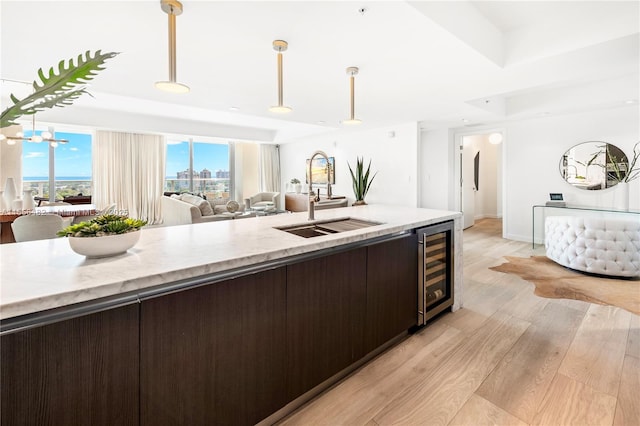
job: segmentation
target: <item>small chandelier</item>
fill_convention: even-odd
[[[190,91],[189,87],[176,81],[176,16],[182,14],[182,4],[176,0],[161,0],[161,9],[168,14],[169,38],[169,81],[159,81],[155,83],[155,87],[161,90],[174,93],[186,93]]]
[[[355,79],[355,75],[357,75],[359,71],[359,67],[348,67],[346,70],[347,75],[349,75],[350,81],[350,118],[342,121],[343,124],[350,125],[358,125],[362,123],[362,121],[355,118],[355,97],[354,93]]]
[[[286,51],[288,47],[288,42],[281,40],[274,40],[273,43],[273,49],[278,52],[277,55],[277,63],[278,85],[278,104],[269,108],[269,111],[279,113],[287,113],[292,111],[292,108],[283,104],[283,73],[282,69],[283,57],[282,52]]]
[[[16,141],[20,141],[34,143],[39,143],[46,142],[50,144],[50,146],[54,148],[58,146],[58,144],[65,144],[69,142],[68,140],[64,139],[55,139],[53,134],[49,131],[45,131],[41,132],[41,135],[35,135],[35,114],[32,117],[32,136],[29,137],[25,137],[22,131],[17,132],[16,136],[5,136],[4,134],[0,134],[0,141],[7,139],[6,140],[8,145],[15,145]]]

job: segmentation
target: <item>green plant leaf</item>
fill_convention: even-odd
[[[638,142],[634,145],[633,152],[633,156],[631,161],[629,165],[627,173],[622,182],[630,182],[640,177],[640,166],[636,167],[638,161],[640,157],[640,142]]]
[[[148,223],[144,220],[134,219],[123,215],[107,214],[98,216],[90,221],[76,224],[67,227],[57,233],[58,236],[93,237],[104,235],[113,235],[136,231]]]
[[[352,179],[352,183],[354,194],[356,198],[356,201],[363,201],[377,173],[377,172],[369,179],[370,174],[371,160],[370,160],[365,173],[364,166],[364,158],[356,157],[355,173],[354,171],[349,163],[347,162]]]
[[[24,115],[30,115],[48,108],[69,106],[76,99],[87,92],[85,87],[78,87],[91,81],[101,71],[105,69],[104,65],[105,61],[118,55],[118,52],[108,52],[103,54],[100,49],[92,55],[90,51],[86,51],[84,55],[78,55],[76,62],[71,58],[67,63],[63,60],[59,62],[57,72],[51,67],[47,76],[41,67],[38,71],[39,80],[34,80],[33,85],[34,92],[25,98],[20,100],[11,93],[10,97],[13,105],[4,110],[0,116],[0,128],[16,124],[18,119]]]

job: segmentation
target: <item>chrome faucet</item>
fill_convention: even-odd
[[[308,216],[308,220],[314,220],[315,207],[315,203],[320,201],[320,197],[315,194],[313,190],[312,173],[312,167],[313,161],[316,156],[322,156],[326,160],[327,168],[326,166],[327,176],[327,186],[328,196],[331,197],[330,174],[330,168],[329,159],[326,153],[322,151],[317,151],[312,154],[309,163],[309,168],[308,172],[309,180],[308,194],[309,198],[308,209],[309,214]]]

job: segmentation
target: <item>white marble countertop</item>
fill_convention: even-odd
[[[307,223],[307,212],[177,226],[143,229],[139,243],[125,254],[104,259],[88,259],[73,252],[65,238],[0,245],[0,320],[59,307],[149,288],[204,275],[302,254],[399,232],[460,217],[460,213],[445,211],[376,205],[315,211],[316,221],[350,217],[383,223],[362,229],[313,238],[304,238],[278,230],[273,227]]]

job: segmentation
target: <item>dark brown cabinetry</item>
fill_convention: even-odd
[[[140,303],[1,336],[2,425],[29,424],[96,425],[251,425],[263,420],[296,398],[350,366],[417,323],[418,289],[418,236],[412,232],[373,242],[360,243],[350,249],[329,251],[270,265],[260,265],[257,273],[221,280],[199,278],[186,288],[161,289],[163,294],[137,294]]]
[[[285,321],[286,317],[285,290],[285,269],[284,267],[179,292],[143,301],[141,311],[141,425],[253,425],[285,405]]]
[[[366,248],[360,248],[287,266],[287,384],[289,400],[297,397],[348,366],[364,355],[363,336],[365,317],[366,271]]]
[[[367,247],[367,280],[365,338],[365,353],[370,352],[391,339],[406,331],[417,323],[416,315],[417,297],[417,234],[409,234],[397,239],[372,245]]]
[[[139,364],[138,305],[131,305],[14,333],[4,335],[0,338],[1,368],[1,425],[137,425],[139,420]]]

